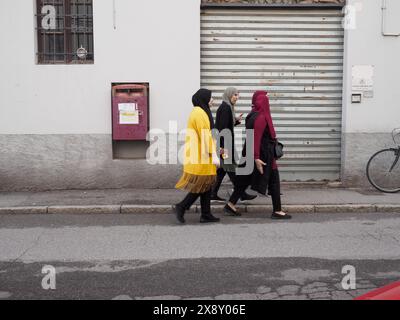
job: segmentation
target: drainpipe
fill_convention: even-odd
[[[117,27],[116,20],[116,5],[115,0],[113,0],[113,27],[115,31]]]
[[[382,34],[383,36],[398,37],[400,36],[400,33],[387,33],[386,30],[386,25],[387,7],[387,2],[386,0],[382,0]]]

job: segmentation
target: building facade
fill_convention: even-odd
[[[279,137],[286,146],[286,156],[279,164],[285,181],[340,181],[346,186],[366,186],[365,168],[369,157],[376,151],[392,144],[390,132],[400,126],[399,90],[396,81],[400,68],[397,58],[400,51],[400,24],[395,16],[400,12],[400,4],[394,0],[347,0],[262,0],[258,1],[206,0],[133,1],[129,0],[98,1],[94,0],[25,0],[0,3],[0,37],[2,41],[0,84],[0,191],[141,187],[152,188],[172,188],[181,171],[175,150],[181,143],[177,132],[185,128],[191,108],[191,96],[201,86],[212,88],[217,104],[225,86],[237,86],[241,93],[238,112],[246,114],[250,109],[251,91],[264,88],[270,92],[272,110]],[[113,84],[144,83],[149,89],[149,130],[167,133],[166,143],[160,144],[169,161],[165,164],[152,165],[144,158],[149,141],[113,141],[111,90]],[[240,148],[243,128],[239,126],[237,143]]]

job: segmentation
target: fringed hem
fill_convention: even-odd
[[[185,190],[191,193],[199,194],[202,193],[209,191],[216,181],[216,176],[214,175],[209,175],[205,176],[189,174],[184,172],[182,176],[175,186],[177,190],[178,189]]]

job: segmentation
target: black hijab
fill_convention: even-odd
[[[200,89],[193,95],[192,100],[194,107],[199,107],[203,109],[207,114],[209,118],[211,131],[215,126],[213,116],[210,109],[209,104],[209,103],[211,99],[212,93],[210,90],[206,89]]]

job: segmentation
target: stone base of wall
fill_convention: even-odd
[[[177,165],[161,165],[153,166],[148,164],[146,160],[113,160],[111,136],[107,135],[0,135],[0,191],[36,191],[78,189],[132,188],[173,188],[181,173],[181,167]]]
[[[0,135],[0,191],[33,191],[79,189],[134,188],[173,188],[181,173],[182,168],[180,164],[162,165],[151,165],[145,160],[113,160],[111,136],[107,135]],[[352,134],[343,134],[343,148],[341,182],[348,187],[357,187],[369,185],[365,172],[368,160],[376,151],[394,145],[390,134]]]
[[[343,135],[342,173],[341,174],[341,179],[344,186],[349,187],[361,187],[370,185],[366,176],[366,167],[371,156],[381,149],[389,148],[395,146],[390,133],[349,133]]]

